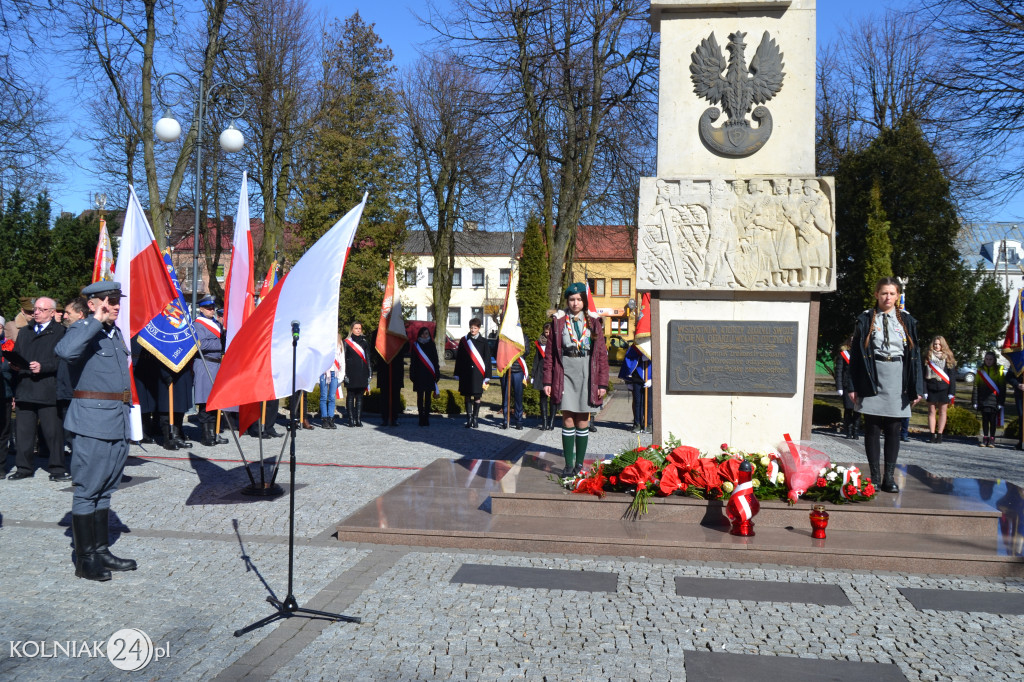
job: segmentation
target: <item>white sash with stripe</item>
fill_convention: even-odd
[[[469,350],[471,360],[485,380],[487,380],[484,361],[475,345],[468,334],[463,339],[463,341]]]
[[[943,367],[937,366],[932,360],[928,360],[928,365],[933,372],[944,382],[949,385],[951,381],[949,375],[945,372]]]
[[[438,377],[438,371],[419,343],[418,342],[413,344],[418,357],[420,360],[431,373],[433,377]],[[436,381],[434,384],[434,391],[435,395],[439,395],[439,389]]]
[[[345,338],[345,343],[358,354],[365,364],[367,360],[365,352],[361,346],[353,341],[349,338]]]

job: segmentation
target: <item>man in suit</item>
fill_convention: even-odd
[[[41,297],[36,300],[33,312],[33,324],[20,330],[13,349],[28,365],[14,368],[17,374],[15,424],[17,445],[16,452],[16,470],[8,476],[8,480],[20,480],[34,476],[34,455],[37,427],[41,430],[49,455],[50,480],[57,482],[71,481],[66,466],[63,445],[63,437],[57,405],[57,384],[58,362],[54,349],[65,333],[65,328],[53,320],[56,304],[51,298]]]
[[[120,311],[120,283],[101,280],[86,287],[81,292],[87,299],[91,315],[74,323],[57,346],[56,353],[68,363],[74,395],[67,412],[65,428],[73,437],[72,473],[73,479],[72,529],[76,556],[76,576],[97,581],[111,580],[111,571],[136,570],[136,562],[111,555],[109,548],[109,512],[112,493],[119,487],[129,450],[131,401],[129,367],[129,350],[114,324]]]

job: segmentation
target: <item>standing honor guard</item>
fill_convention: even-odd
[[[491,372],[491,356],[487,340],[479,333],[483,322],[478,318],[474,318],[469,321],[470,332],[461,340],[456,354],[455,375],[459,382],[459,392],[463,395],[467,412],[466,428],[479,428],[478,419],[482,393],[486,390]]]
[[[201,442],[204,447],[227,443],[228,440],[218,435],[217,412],[209,412],[204,408],[222,360],[224,349],[224,329],[216,317],[216,303],[214,297],[207,295],[198,302],[198,314],[194,326],[196,341],[202,353],[201,358],[195,367],[194,386],[195,400],[198,410],[198,421],[202,432]]]
[[[429,426],[429,414],[431,409],[432,395],[439,394],[437,383],[440,376],[437,350],[429,328],[423,327],[418,332],[416,340],[411,343],[412,351],[409,376],[417,396],[417,406],[419,418],[419,426]]]
[[[532,365],[531,383],[539,392],[539,404],[541,420],[540,430],[553,430],[553,425],[557,410],[557,406],[543,390],[543,386],[541,381],[543,374],[543,365],[548,346],[552,326],[550,321],[543,324],[543,330],[539,339],[533,342],[536,351]]]
[[[136,561],[116,557],[109,552],[109,511],[112,493],[119,487],[129,450],[131,394],[128,360],[129,350],[114,324],[120,310],[120,283],[101,280],[82,289],[92,315],[74,323],[56,346],[55,353],[68,362],[73,391],[64,426],[72,436],[73,454],[71,464],[73,481],[72,528],[76,558],[76,576],[98,581],[110,580],[112,571],[136,570]]]
[[[363,333],[363,328],[361,322],[353,322],[349,336],[345,340],[345,355],[344,384],[346,388],[346,406],[349,427],[362,427],[361,416],[364,395],[367,391],[372,377],[372,372],[369,360],[369,344]]]
[[[631,386],[633,418],[632,433],[651,433],[653,426],[652,383],[652,362],[639,348],[635,341],[627,351],[619,371],[619,377]]]

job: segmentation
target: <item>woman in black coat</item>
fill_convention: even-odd
[[[881,437],[885,436],[884,475],[880,490],[889,493],[899,493],[894,475],[899,449],[902,419],[910,416],[910,408],[919,401],[923,393],[922,368],[916,321],[910,314],[897,308],[900,286],[894,278],[886,277],[879,280],[875,288],[876,306],[863,312],[857,317],[851,352],[850,367],[855,391],[850,396],[865,419],[865,448],[872,482],[876,484],[879,473]]]
[[[409,374],[414,390],[417,395],[417,406],[420,426],[429,426],[429,415],[431,407],[431,397],[437,390],[437,382],[440,376],[437,350],[429,330],[424,326],[419,332],[417,339],[410,344],[412,349]]]
[[[478,418],[482,395],[489,383],[491,371],[491,356],[487,339],[479,332],[483,322],[478,318],[474,318],[469,321],[470,332],[461,340],[456,354],[455,375],[459,382],[459,392],[463,395],[467,411],[467,419],[466,428],[478,428]]]
[[[344,341],[345,365],[345,375],[343,381],[346,388],[346,407],[349,427],[362,427],[361,416],[364,395],[367,391],[372,377],[369,343],[363,334],[363,328],[360,322],[352,322],[350,333]]]

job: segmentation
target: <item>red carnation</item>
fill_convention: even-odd
[[[633,451],[636,452],[643,452],[647,450],[647,447],[643,446],[639,446]]]
[[[846,497],[852,497],[858,494],[857,487],[851,484],[845,487]]]
[[[825,488],[828,484],[827,480],[823,477],[819,477],[816,482],[816,486],[821,488]]]
[[[618,481],[618,477],[614,475],[613,475],[609,477],[609,483],[614,486],[617,485]]]
[[[868,497],[874,496],[876,492],[874,486],[869,480],[864,486],[862,490],[862,494]]]
[[[6,339],[2,345],[2,351],[12,351],[14,348],[14,339]]]

